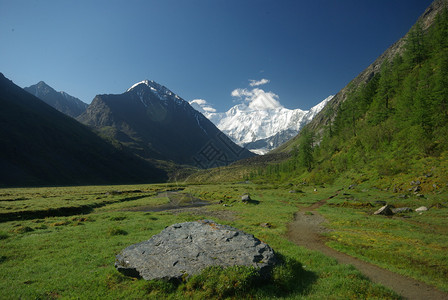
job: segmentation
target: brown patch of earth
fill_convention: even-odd
[[[294,221],[288,225],[288,238],[299,246],[303,246],[309,249],[318,251],[327,256],[335,258],[339,263],[352,265],[373,282],[383,285],[391,289],[406,299],[448,299],[448,294],[443,292],[432,286],[408,277],[400,275],[361,260],[351,256],[337,251],[325,245],[325,237],[321,234],[330,231],[322,225],[326,222],[325,218],[314,210],[325,204],[327,200],[333,197],[319,201],[308,207],[302,209],[295,214]]]
[[[169,203],[161,205],[155,206],[151,205],[147,206],[140,206],[124,209],[122,211],[133,211],[154,212],[169,211],[174,214],[187,213],[193,215],[197,215],[204,216],[208,218],[214,218],[227,221],[233,221],[237,218],[237,213],[231,211],[221,210],[209,210],[204,206],[212,205],[212,202],[205,201],[186,193],[181,193],[178,191],[170,191],[161,193],[156,197],[166,197],[169,199]]]

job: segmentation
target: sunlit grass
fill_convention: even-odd
[[[9,292],[1,294],[5,299],[32,298],[78,298],[82,299],[103,298],[166,298],[181,299],[188,297],[199,299],[209,298],[210,294],[202,288],[195,291],[195,284],[183,283],[175,287],[159,282],[147,282],[122,276],[114,268],[115,255],[127,246],[148,239],[173,223],[210,218],[209,213],[229,211],[236,218],[230,219],[212,217],[215,221],[236,227],[254,235],[267,243],[289,263],[275,268],[272,280],[261,285],[252,283],[240,289],[230,289],[225,284],[217,291],[231,297],[247,298],[252,297],[269,299],[275,297],[316,299],[331,298],[398,298],[395,294],[380,286],[371,283],[351,266],[339,265],[336,261],[321,254],[293,244],[285,236],[287,223],[292,220],[293,214],[299,207],[308,205],[332,194],[334,190],[327,188],[303,187],[301,193],[289,193],[296,187],[284,186],[230,185],[218,185],[187,186],[184,192],[203,199],[224,202],[205,207],[198,216],[190,213],[173,214],[169,211],[159,212],[127,211],[131,207],[144,206],[168,201],[163,195],[151,197],[147,194],[177,187],[164,185],[28,189],[20,189],[17,195],[11,190],[0,190],[2,198],[29,197],[29,210],[51,207],[51,198],[57,203],[63,203],[63,198],[84,198],[78,201],[96,201],[102,199],[91,199],[99,196],[113,199],[85,214],[77,215],[16,220],[0,223],[0,290]],[[234,283],[251,275],[242,269],[216,274]],[[256,202],[244,204],[240,201],[242,193],[249,193]],[[214,288],[212,278],[195,279],[203,282],[202,287]],[[261,227],[260,223],[271,223],[271,228]],[[121,201],[131,196],[135,199]],[[39,194],[41,198],[32,196]],[[139,198],[139,194],[146,197]],[[48,201],[43,204],[39,201]]]
[[[322,207],[319,211],[330,221],[328,226],[335,230],[328,234],[328,245],[336,249],[401,274],[412,277],[437,287],[448,292],[448,258],[447,254],[448,246],[448,229],[447,224],[448,204],[440,208],[434,207],[425,213],[412,212],[391,217],[377,216],[372,213],[382,205],[377,204],[373,207],[338,206],[338,203],[373,203],[379,199],[397,207],[410,207],[414,209],[424,205],[430,207],[436,203],[444,202],[446,194],[428,193],[424,199],[411,194],[406,198],[399,197],[399,193],[369,189],[362,186],[346,192],[351,195],[341,195],[329,201],[332,205]]]

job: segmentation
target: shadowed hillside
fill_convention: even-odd
[[[0,150],[0,186],[53,185],[103,184],[141,182],[155,182],[167,179],[165,173],[146,162],[118,149],[99,137],[86,127],[75,120],[59,112],[34,96],[25,91],[0,74],[0,142],[2,146]]]

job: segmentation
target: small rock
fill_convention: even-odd
[[[422,194],[416,194],[416,197],[423,198],[424,198],[426,197]]]
[[[349,186],[348,189],[353,189],[358,185],[355,184],[353,184]]]
[[[386,205],[382,207],[375,212],[374,211],[374,215],[384,215],[389,216],[394,214],[392,210],[393,206],[389,205]]]
[[[400,198],[407,199],[409,196],[406,194],[401,194],[397,197]]]
[[[411,181],[410,185],[420,185],[421,183],[421,181],[419,180],[415,180],[417,181]]]
[[[429,211],[427,210],[429,209],[425,206],[422,206],[414,210],[417,212]]]
[[[297,193],[297,191],[295,190],[290,190],[289,193]]]
[[[317,192],[317,188],[316,189],[315,187],[314,192]]]
[[[251,201],[250,195],[248,194],[244,194],[243,196],[242,194],[241,200],[243,203],[247,203],[247,202]]]
[[[407,207],[401,207],[399,208],[393,208],[392,211],[394,214],[401,213],[413,212],[413,210],[411,208]]]
[[[414,187],[412,190],[413,192],[417,192],[421,191],[421,186],[417,185],[419,186]]]
[[[272,227],[272,224],[267,222],[268,223],[261,223],[260,225],[261,227],[270,228]]]

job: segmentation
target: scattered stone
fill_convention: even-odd
[[[266,276],[268,272],[277,262],[274,252],[270,247],[253,236],[229,226],[219,224],[209,220],[180,223],[169,226],[160,233],[145,241],[130,246],[121,251],[116,257],[115,267],[122,273],[128,276],[141,277],[146,280],[159,279],[171,280],[175,279],[179,280],[201,272],[204,268],[214,265],[226,267],[237,265],[252,266],[258,269],[262,276]]]
[[[289,193],[297,193],[297,191],[295,190],[290,190]]]
[[[272,224],[268,222],[266,223],[261,223],[260,225],[261,227],[270,228],[272,227]]]
[[[348,189],[353,189],[358,185],[355,184],[353,184],[349,186]]]
[[[314,188],[314,192],[317,192],[317,188]]]
[[[407,199],[409,196],[406,194],[401,194],[397,197],[400,198]]]
[[[413,210],[411,208],[407,207],[401,207],[399,208],[393,208],[392,211],[394,214],[403,213],[413,212]]]
[[[423,175],[428,178],[433,176],[432,173],[428,173],[428,174]]]
[[[232,205],[227,204],[223,204],[223,207],[231,207]]]
[[[429,211],[428,210],[428,208],[424,206],[422,206],[414,210],[417,212]]]
[[[248,194],[244,194],[243,196],[242,194],[241,200],[243,203],[247,203],[251,201],[250,195]]]
[[[421,183],[421,181],[419,180],[415,180],[417,181],[411,181],[410,185],[420,185]]]
[[[424,198],[426,197],[422,194],[416,194],[416,197],[423,198]]]
[[[393,215],[392,208],[394,207],[390,205],[386,205],[382,207],[375,212],[374,211],[374,215],[384,215],[389,216]]]
[[[421,189],[421,186],[417,185],[419,186],[414,187],[412,190],[413,192],[417,192],[421,191],[422,187]]]

